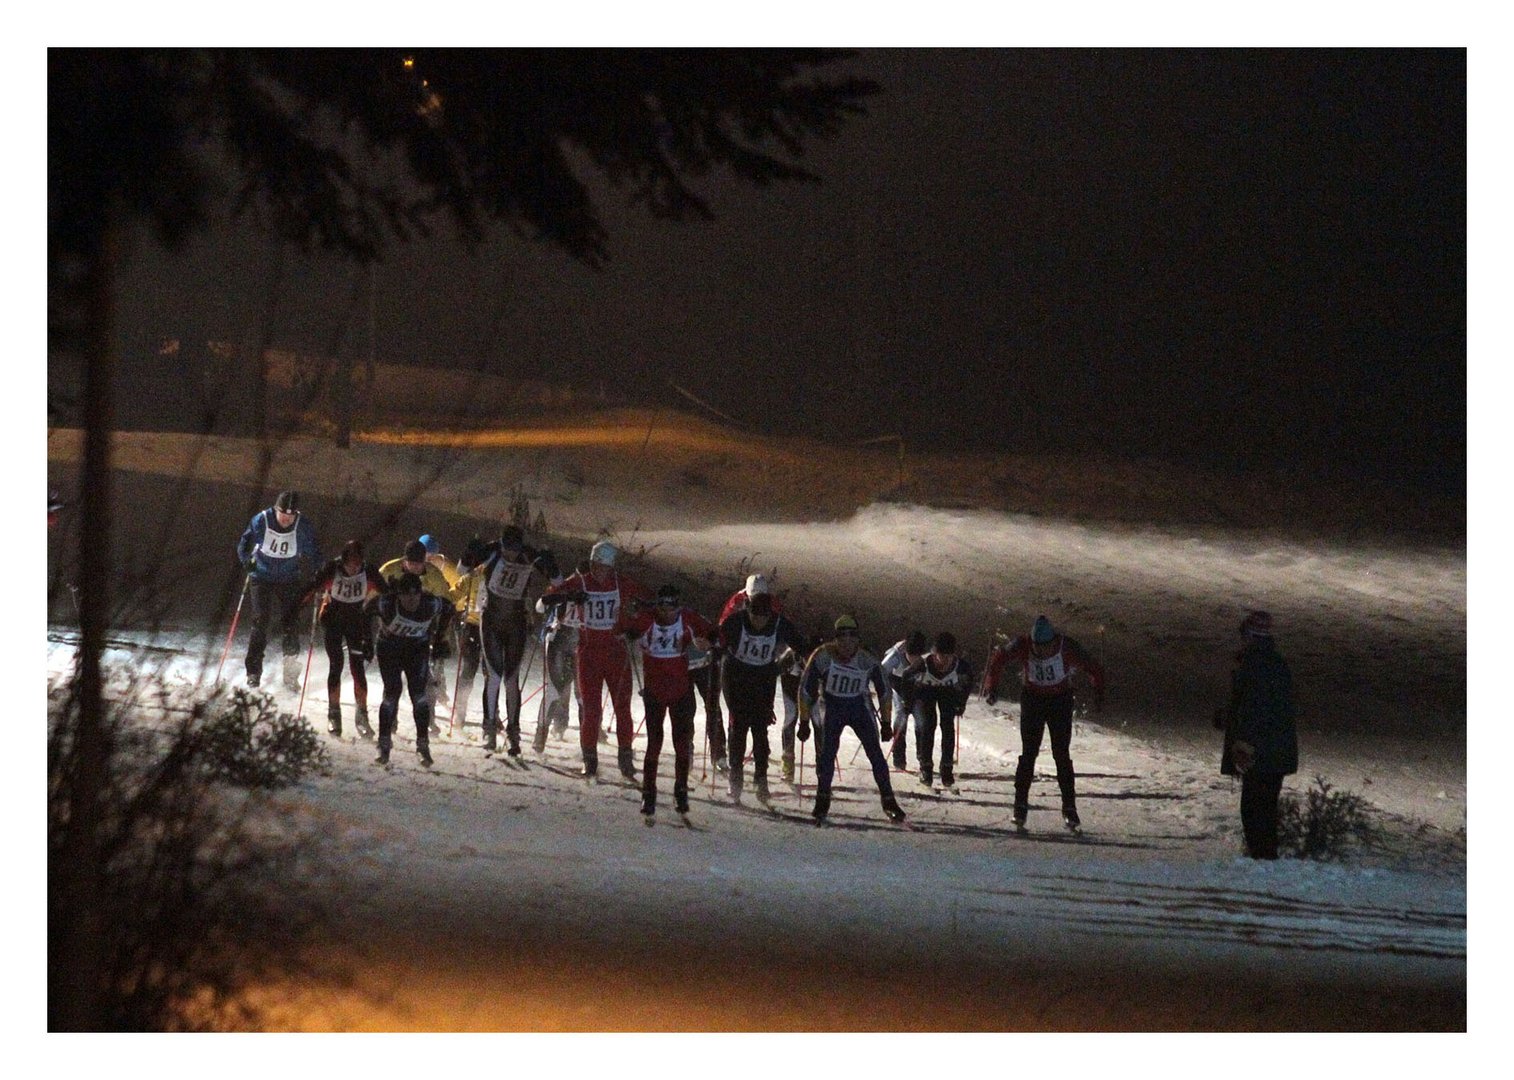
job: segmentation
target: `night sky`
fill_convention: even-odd
[[[719,220],[682,226],[653,221],[601,188],[613,263],[596,273],[547,248],[502,235],[474,255],[443,238],[394,250],[378,272],[378,354],[380,361],[468,367],[572,382],[643,402],[665,397],[669,377],[758,430],[855,438],[900,431],[915,445],[1114,452],[1462,487],[1466,469],[1466,53],[1461,50],[1013,50],[863,50],[848,66],[883,85],[867,115],[803,159],[826,183],[755,191],[715,177],[701,185]],[[213,231],[175,255],[144,247],[121,274],[121,338],[127,350],[161,335],[269,341],[299,350],[367,355],[367,302],[353,267],[278,252],[246,224]]]

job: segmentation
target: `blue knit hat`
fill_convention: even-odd
[[[1031,637],[1032,641],[1039,644],[1049,643],[1055,638],[1055,632],[1048,618],[1044,614],[1037,617],[1033,626]]]

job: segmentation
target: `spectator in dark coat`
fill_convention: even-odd
[[[1298,755],[1291,673],[1272,640],[1272,618],[1267,612],[1253,611],[1241,623],[1240,632],[1245,643],[1232,674],[1232,691],[1229,706],[1215,718],[1225,733],[1221,766],[1222,774],[1241,777],[1241,817],[1247,852],[1254,859],[1277,859],[1278,853],[1279,798],[1284,777],[1297,771]]]

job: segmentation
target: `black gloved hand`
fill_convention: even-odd
[[[796,730],[796,738],[801,742],[806,742],[810,735],[810,723],[806,720],[799,720]]]
[[[991,688],[985,691],[984,698],[987,705],[992,706],[996,704],[998,699],[997,689]]]
[[[884,741],[890,741],[893,736],[892,726],[886,721],[880,721],[880,738]]]
[[[451,645],[450,636],[443,635],[434,639],[432,646],[432,656],[436,659],[447,659],[451,654]]]

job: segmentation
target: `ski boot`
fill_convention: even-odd
[[[919,782],[925,787],[929,788],[933,786],[933,770],[928,766],[922,766],[919,771]]]
[[[597,780],[598,768],[598,760],[597,749],[591,746],[584,751],[584,759],[580,774],[582,778],[592,781]]]
[[[386,749],[380,749],[374,761],[375,764],[388,766],[390,759],[390,752]]]
[[[770,800],[770,794],[766,778],[766,776],[755,778],[755,797],[760,803],[767,804]]]
[[[630,780],[636,780],[633,750],[628,748],[618,750],[618,767],[622,776]]]
[[[1028,807],[1023,805],[1016,805],[1013,809],[1013,822],[1015,829],[1021,832],[1026,831],[1026,824],[1028,816]]]
[[[897,823],[904,822],[906,814],[892,795],[887,795],[882,798],[881,802],[883,811],[890,821]]]
[[[1080,818],[1075,807],[1071,806],[1064,806],[1062,813],[1065,827],[1070,831],[1076,834],[1081,832],[1081,823]]]
[[[441,735],[441,728],[433,716],[428,723],[428,733],[431,735]]]
[[[907,772],[907,762],[905,754],[901,752],[893,755],[892,758],[893,767],[896,771]]]
[[[956,785],[954,774],[951,770],[943,769],[940,776],[941,781],[944,788],[955,791]]]
[[[339,705],[333,703],[328,705],[328,733],[339,738],[342,734],[342,717]]]
[[[831,800],[830,793],[817,793],[811,813],[817,826],[823,823],[827,816],[829,811]]]
[[[355,726],[360,736],[371,739],[375,737],[375,733],[370,723],[365,706],[358,706],[355,711]]]
[[[729,764],[724,754],[714,755],[714,768],[717,773],[724,775],[729,775]]]
[[[291,692],[299,692],[301,688],[301,672],[298,658],[285,657],[283,665],[283,679],[285,689]]]
[[[423,739],[417,739],[416,750],[420,761],[423,766],[429,767],[433,764],[433,760],[429,752],[429,742]]]
[[[738,773],[733,773],[729,775],[728,793],[730,798],[733,803],[740,804],[744,786],[742,776]]]
[[[654,793],[650,792],[644,792],[642,798],[640,812],[648,818],[648,824],[650,824],[650,819],[655,813],[656,797]]]
[[[511,740],[506,751],[508,757],[518,759],[522,756],[521,749],[518,740]]]
[[[544,723],[539,724],[533,737],[533,750],[536,754],[540,755],[545,753],[548,730],[548,725]]]
[[[675,790],[674,796],[675,810],[679,815],[686,815],[689,811],[688,795],[686,790]]]
[[[249,688],[255,689],[260,686],[261,671],[247,671],[246,684]]]
[[[491,754],[498,751],[498,740],[497,733],[493,728],[486,731],[484,739],[484,749]]]
[[[793,783],[795,775],[795,760],[792,754],[784,754],[781,759],[781,773],[785,782],[789,783]]]

